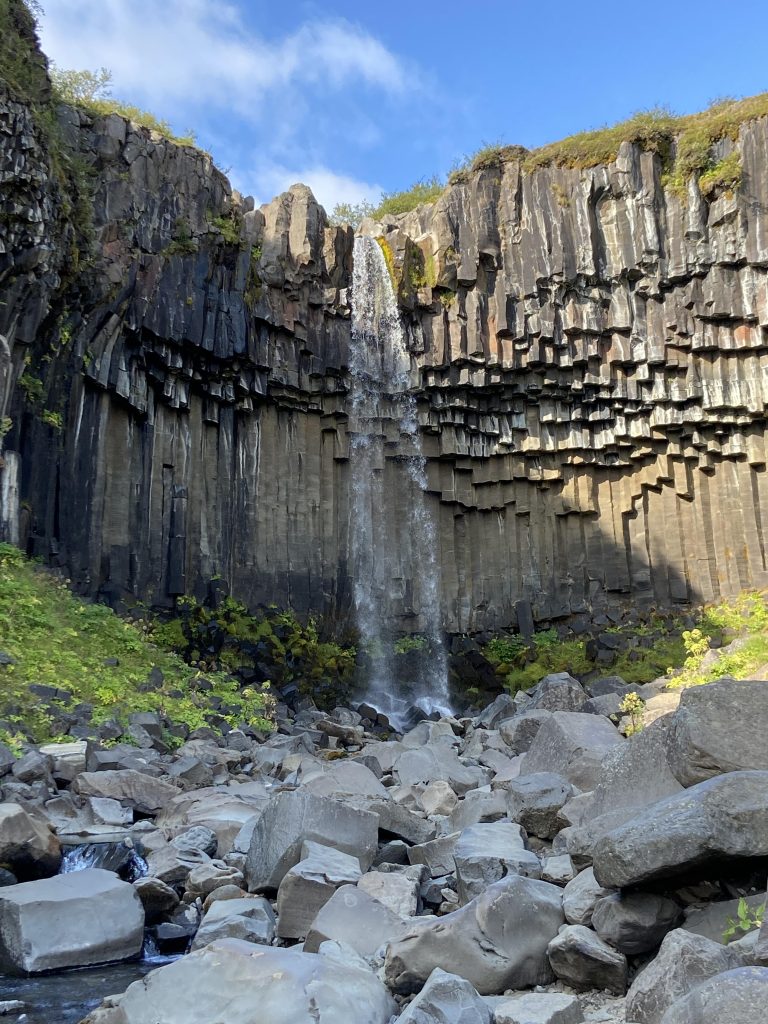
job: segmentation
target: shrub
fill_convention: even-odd
[[[421,179],[405,190],[393,192],[384,192],[380,203],[370,215],[377,220],[388,215],[394,216],[406,213],[425,203],[434,203],[440,196],[444,189],[444,184],[436,175],[428,179]]]

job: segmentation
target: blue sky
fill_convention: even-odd
[[[421,178],[445,174],[458,159],[487,143],[516,143],[533,147],[577,131],[620,120],[637,110],[663,104],[680,113],[695,111],[722,96],[740,96],[768,90],[768,4],[763,0],[623,3],[523,2],[508,0],[432,4],[409,0],[372,3],[254,0],[43,0],[42,39],[47,53],[61,68],[109,68],[113,74],[113,94],[167,119],[181,132],[191,128],[238,188],[263,203],[299,179],[310,185],[329,210],[337,201],[377,200],[381,192],[402,189]]]

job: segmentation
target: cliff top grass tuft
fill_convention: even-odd
[[[267,699],[258,687],[241,689],[233,678],[224,672],[206,672],[204,678],[213,686],[210,692],[199,692],[195,684],[202,674],[172,651],[152,642],[146,623],[125,621],[104,605],[86,603],[73,594],[65,582],[38,567],[14,547],[0,543],[0,650],[10,664],[0,664],[0,740],[17,748],[24,739],[43,741],[58,737],[55,716],[30,687],[38,683],[71,693],[71,701],[61,705],[64,712],[83,702],[93,705],[92,720],[97,723],[112,719],[122,726],[133,711],[157,711],[192,729],[208,725],[212,694],[228,706],[233,724],[244,722],[267,728],[263,716]],[[164,680],[158,687],[148,687],[147,680],[153,667],[161,670]]]

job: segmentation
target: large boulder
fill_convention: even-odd
[[[559,816],[560,810],[573,794],[573,788],[569,782],[561,776],[551,772],[541,772],[530,775],[524,775],[507,783],[505,787],[508,794],[508,812],[511,820],[520,823],[528,833],[543,839],[552,838],[566,825]]]
[[[634,979],[627,996],[627,1019],[640,1024],[659,1024],[668,1008],[702,982],[716,975],[742,965],[738,952],[709,939],[677,928],[666,936],[657,955]]]
[[[440,743],[413,749],[406,749],[397,759],[394,764],[394,769],[402,785],[428,784],[437,781],[447,781],[455,793],[460,796],[469,791],[485,784],[490,776],[484,769],[464,765],[453,748],[444,743]]]
[[[59,841],[46,824],[29,814],[18,803],[0,803],[0,864],[7,864],[18,878],[37,878],[52,874],[58,870],[61,860],[61,851]]]
[[[525,836],[519,824],[508,822],[494,822],[474,825],[460,834],[453,852],[460,904],[465,904],[481,894],[491,884],[512,873],[534,878],[540,877],[541,866],[536,854],[526,849],[524,844]]]
[[[527,707],[531,710],[538,710],[574,712],[580,711],[588,699],[588,695],[580,683],[567,672],[560,672],[551,674],[543,678],[531,692],[532,702]]]
[[[556,711],[540,728],[524,759],[520,774],[524,776],[544,772],[553,772],[564,777],[574,786],[584,791],[593,789],[601,778],[601,763],[608,752],[614,747],[625,742],[618,730],[606,719],[593,715],[576,712]]]
[[[143,814],[155,814],[172,801],[180,793],[177,786],[163,780],[133,769],[82,772],[74,782],[72,788],[82,796],[111,798]]]
[[[500,736],[511,751],[517,755],[528,751],[542,725],[550,719],[552,712],[541,709],[536,710],[527,710],[500,724],[499,729]]]
[[[304,938],[319,911],[341,885],[357,883],[362,874],[358,858],[315,842],[307,842],[302,845],[301,860],[286,873],[279,886],[277,899],[278,921],[278,935],[282,938]]]
[[[578,925],[566,925],[550,943],[547,951],[551,966],[558,978],[579,992],[595,988],[602,989],[621,995],[626,991],[628,970],[626,957],[606,943],[588,928]]]
[[[230,939],[217,942],[154,971],[130,986],[124,994],[110,998],[105,1006],[89,1015],[82,1024],[194,1024],[211,1024],[215,1021],[230,1024],[341,1024],[387,1024],[398,1009],[379,979],[370,971],[354,965],[346,965],[328,957],[307,954],[291,949],[268,948]]]
[[[114,873],[100,869],[89,869],[81,871],[0,888],[0,966],[9,972],[32,973],[128,959],[140,953],[143,942],[144,912],[140,898],[133,886],[120,880]]]
[[[385,978],[390,988],[399,992],[417,991],[437,966],[466,978],[482,994],[495,994],[510,988],[520,988],[547,983],[553,977],[546,956],[547,947],[563,922],[560,890],[551,884],[517,875],[511,875],[489,887],[481,896],[449,915],[411,932],[389,946],[385,964]]]
[[[617,893],[601,898],[595,906],[591,924],[598,936],[618,950],[628,955],[638,955],[654,949],[659,946],[665,935],[679,924],[682,918],[682,910],[673,900],[657,894],[637,892]]]
[[[554,992],[532,992],[500,997],[489,997],[488,1002],[492,1005],[494,1024],[581,1024],[585,1019],[578,996]]]
[[[740,967],[715,976],[694,989],[671,1006],[662,1017],[661,1024],[765,1024],[768,1004],[768,968],[754,967]]]
[[[435,968],[421,991],[397,1020],[397,1024],[493,1024],[494,1016],[487,1004],[470,983],[457,974],[450,974],[439,968]]]
[[[275,915],[269,902],[261,897],[246,897],[224,900],[217,900],[210,905],[195,936],[192,946],[193,950],[201,948],[215,941],[226,939],[237,939],[252,943],[269,945],[275,937]]]
[[[669,739],[668,756],[673,773],[682,785],[688,787],[723,773],[751,769],[768,771],[768,681],[758,681],[723,679],[707,685],[690,688],[682,692],[679,706],[672,717]],[[734,723],[739,723],[735,734]]]
[[[365,871],[370,866],[377,851],[379,819],[376,814],[349,806],[340,802],[300,791],[278,793],[272,798],[257,821],[253,831],[245,867],[246,880],[250,891],[273,890],[277,889],[288,870],[300,861],[303,844],[308,840],[337,849],[357,858]]]
[[[372,871],[362,876],[356,884],[359,889],[378,901],[402,918],[412,917],[418,912],[420,900],[420,885],[415,876],[417,872],[421,874],[421,869],[416,865],[397,872]]]
[[[594,874],[600,885],[616,888],[638,885],[646,880],[677,875],[693,868],[724,859],[768,857],[768,772],[744,771],[718,776],[644,809],[635,818],[599,839],[594,850]]]
[[[346,885],[339,888],[324,905],[316,916],[308,932],[304,945],[305,952],[317,952],[324,941],[332,940],[352,949],[362,956],[372,956],[388,943],[398,939],[410,930],[411,922],[402,918],[382,903],[354,885]]]
[[[570,924],[590,926],[595,906],[599,900],[611,894],[611,890],[603,887],[596,881],[592,868],[587,868],[566,885],[563,892],[563,907],[566,920]]]

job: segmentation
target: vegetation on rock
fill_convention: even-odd
[[[194,729],[222,719],[233,725],[244,723],[267,729],[268,698],[259,685],[242,687],[237,679],[225,672],[202,672],[168,648],[162,633],[148,634],[147,623],[124,621],[105,605],[83,603],[69,589],[66,582],[37,567],[15,547],[0,544],[0,650],[4,656],[0,668],[0,740],[16,747],[24,740],[44,741],[61,735],[61,717],[79,706],[85,720],[98,724],[110,720],[124,728],[132,711],[159,711],[168,721]],[[62,695],[49,700],[35,692],[35,684],[54,688]],[[162,674],[162,681],[149,683],[153,668]]]

